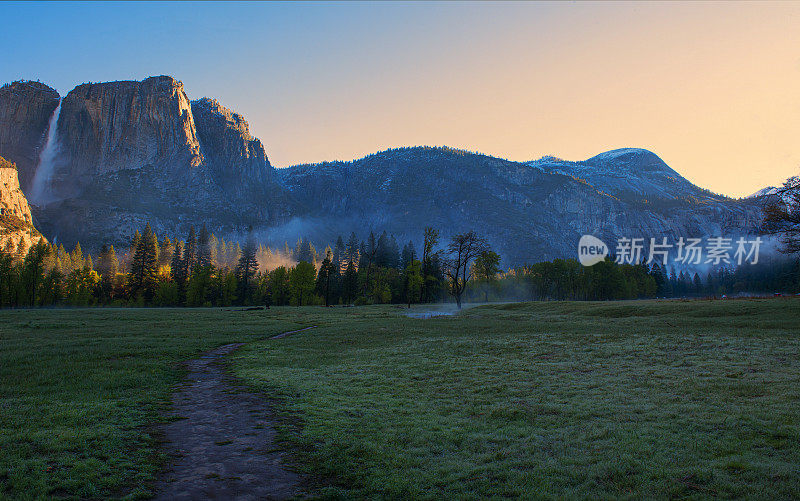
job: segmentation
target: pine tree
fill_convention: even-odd
[[[114,282],[119,266],[115,251],[113,246],[109,247],[104,244],[98,257],[97,270],[100,275],[100,289],[102,302],[106,302],[113,299],[113,292]]]
[[[374,260],[374,264],[379,267],[391,267],[391,252],[389,242],[389,238],[385,230],[383,231],[377,241],[377,251]]]
[[[147,223],[142,236],[142,241],[141,245],[143,249],[142,264],[142,276],[141,283],[145,299],[148,302],[152,301],[159,283],[158,276],[158,255],[159,251],[157,237],[153,231],[149,223]]]
[[[128,253],[128,261],[132,260],[132,257],[135,253],[138,247],[141,240],[141,235],[138,229],[137,229],[134,234],[131,240],[131,244]]]
[[[171,241],[168,236],[164,236],[159,251],[159,267],[165,267],[169,266],[172,260],[173,255],[174,251],[174,245]]]
[[[693,279],[693,292],[696,294],[700,294],[702,291],[703,286],[702,282],[698,273],[695,273]]]
[[[241,255],[236,268],[236,277],[239,283],[241,293],[240,297],[245,303],[250,299],[252,291],[252,280],[258,270],[258,263],[256,256],[257,246],[253,238],[252,231],[252,227],[248,231],[248,236],[244,247],[241,251]]]
[[[395,235],[390,235],[387,244],[387,267],[396,268],[400,268],[401,265],[400,260],[400,253],[399,246],[394,236]]]
[[[220,266],[218,265],[219,248],[219,241],[216,236],[212,234],[209,240],[209,247],[211,255],[211,264],[216,267]]]
[[[228,250],[227,249],[228,244],[224,238],[220,238],[217,255],[216,264],[217,268],[228,268],[227,257]]]
[[[345,302],[350,303],[354,301],[358,293],[358,274],[354,263],[351,259],[348,263],[342,282],[342,295]]]
[[[197,239],[197,266],[203,267],[212,265],[212,254],[210,246],[210,238],[205,224],[203,224]]]
[[[363,296],[366,297],[370,283],[370,277],[372,269],[372,266],[376,259],[376,255],[379,249],[373,232],[371,230],[368,241],[362,255],[363,255],[364,267],[366,271],[363,287]],[[359,265],[359,269],[363,268]]]
[[[143,273],[143,263],[144,261],[142,240],[140,236],[137,240],[137,246],[132,251],[132,255],[126,284],[128,291],[129,298],[134,299],[141,290]]]
[[[238,263],[242,253],[240,245],[238,241],[233,244],[229,244],[228,249],[228,256],[227,260],[230,266],[234,264],[234,263]]]
[[[345,256],[346,252],[344,243],[342,237],[338,236],[336,243],[333,250],[333,256],[332,261],[335,267],[341,272],[345,262]]]
[[[79,241],[77,242],[75,247],[70,255],[71,264],[71,268],[69,271],[77,270],[83,268],[85,264],[81,246]]]
[[[353,231],[349,238],[346,246],[346,250],[344,260],[348,262],[358,263],[359,257],[359,241],[355,233]]]
[[[181,302],[185,295],[187,278],[185,274],[183,255],[183,243],[180,241],[176,241],[172,259],[170,266],[172,279],[177,285],[179,302]]]
[[[181,265],[182,267],[182,276],[188,281],[195,267],[197,260],[197,239],[193,224],[190,228],[188,236],[183,249],[183,257]]]
[[[297,255],[297,261],[301,261],[306,262],[311,264],[315,264],[314,252],[312,246],[308,240],[303,239],[300,243],[299,248]]]
[[[153,232],[149,223],[147,223],[143,233],[140,238],[131,263],[131,269],[128,278],[128,287],[130,291],[130,297],[135,300],[141,295],[147,302],[151,301],[158,286],[158,248],[157,237]]]
[[[329,247],[326,252],[326,256],[321,265],[317,278],[316,286],[319,293],[323,296],[326,307],[330,305],[330,301],[332,288],[335,283],[332,283],[335,279],[336,268],[333,262],[333,252]]]
[[[39,288],[44,279],[44,262],[47,251],[47,245],[41,241],[30,248],[23,260],[22,267],[22,293],[26,296],[26,300],[20,302],[30,306],[36,306],[39,293]]]
[[[0,251],[0,308],[8,307],[16,304],[14,276],[13,255],[4,251]]]
[[[413,242],[409,241],[403,248],[401,258],[401,266],[405,269],[416,260],[416,254],[414,249]]]

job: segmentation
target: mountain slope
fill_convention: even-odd
[[[661,189],[664,177],[673,177],[674,171],[656,162],[648,162],[653,169],[639,169],[638,182],[628,185],[622,175],[599,188],[586,180],[554,168],[545,168],[452,149],[423,147],[388,150],[355,161],[296,166],[278,171],[286,187],[308,207],[316,207],[315,229],[324,228],[328,234],[349,232],[351,228],[388,230],[403,238],[418,241],[423,227],[429,225],[439,228],[445,236],[472,228],[487,236],[504,257],[507,265],[574,255],[581,234],[595,234],[613,246],[618,237],[667,237],[741,234],[755,231],[760,221],[760,211],[757,205],[720,198],[695,199],[703,190],[675,179]],[[592,165],[600,165],[607,171],[623,172],[638,166],[628,155],[608,155]],[[635,192],[644,188],[646,195],[627,200],[610,193]],[[599,172],[594,178],[606,181]]]

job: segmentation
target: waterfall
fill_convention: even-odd
[[[61,107],[61,99],[59,102],[50,119],[45,146],[40,155],[39,160],[32,183],[30,198],[33,202],[39,205],[45,205],[49,200],[50,186],[59,147],[57,133],[57,125]]]

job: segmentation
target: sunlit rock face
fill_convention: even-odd
[[[17,169],[15,165],[0,156],[0,249],[13,255],[24,256],[30,247],[42,240],[42,236],[34,227],[30,208],[25,196],[20,188]]]
[[[54,177],[54,187],[61,198],[76,196],[99,176],[131,169],[153,168],[168,176],[193,176],[192,170],[201,164],[203,159],[191,111],[191,106],[181,83],[170,77],[160,76],[147,79],[141,82],[126,81],[81,85],[70,91],[64,99],[58,124],[61,160],[57,165]]]
[[[205,162],[226,190],[243,194],[252,189],[254,185],[270,181],[274,175],[274,170],[270,164],[263,146],[260,140],[251,136],[248,123],[241,115],[224,107],[215,99],[203,98],[190,103]]]
[[[41,149],[44,145],[50,118],[58,104],[60,96],[56,90],[42,83],[33,81],[18,81],[0,87],[0,154],[7,160],[16,164],[19,172],[19,180],[23,189],[27,192],[31,185],[38,162]]]

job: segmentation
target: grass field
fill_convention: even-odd
[[[229,341],[253,341],[231,356],[234,373],[269,396],[281,412],[280,434],[299,467],[317,478],[320,496],[356,498],[529,497],[561,498],[724,497],[798,498],[800,490],[800,301],[788,298],[767,300],[509,304],[474,308],[452,317],[412,320],[396,307],[325,308],[288,308],[259,311],[191,310],[65,310],[0,312],[0,497],[61,495],[67,497],[144,496],[162,458],[152,427],[182,374],[177,362]],[[311,324],[318,328],[271,341],[269,335]]]
[[[257,317],[247,312],[176,309],[86,309],[70,310],[0,311],[0,498],[19,499],[43,497],[91,498],[148,495],[147,482],[152,481],[162,460],[153,424],[169,401],[172,387],[179,382],[182,374],[179,362],[224,343],[259,339],[295,327],[293,323],[271,318]]]

